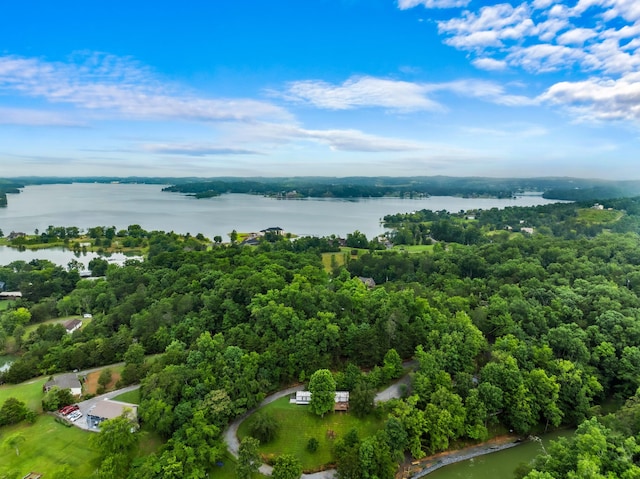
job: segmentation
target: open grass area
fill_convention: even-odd
[[[27,339],[30,333],[36,330],[40,325],[62,324],[73,319],[78,319],[82,321],[81,330],[92,321],[92,318],[85,318],[81,315],[71,315],[63,317],[59,318],[56,318],[33,324],[30,324],[25,327],[25,333],[23,337],[25,339]]]
[[[590,208],[578,209],[578,222],[585,224],[602,224],[613,223],[619,220],[622,216],[622,212],[614,210],[601,210]]]
[[[5,300],[1,300],[0,303],[0,311],[4,311],[8,309],[13,306],[14,302],[15,301]]]
[[[140,391],[141,390],[137,389],[132,391],[126,392],[117,396],[112,400],[125,402],[133,404],[140,404]]]
[[[64,465],[68,465],[74,470],[74,477],[83,478],[90,477],[95,467],[96,452],[89,446],[88,439],[92,433],[73,427],[67,427],[55,422],[53,416],[43,415],[32,425],[24,423],[0,429],[2,440],[15,433],[21,433],[25,439],[19,445],[19,455],[12,449],[0,443],[0,478],[13,471],[18,473],[16,477],[22,477],[31,471],[41,473],[47,478]]]
[[[334,264],[340,267],[344,265],[346,261],[346,253],[342,252],[327,252],[322,254],[322,261],[325,271],[332,272]]]
[[[277,456],[285,453],[292,454],[300,460],[306,472],[316,471],[332,463],[331,451],[333,442],[344,435],[353,428],[357,429],[361,438],[370,436],[383,426],[383,421],[371,416],[363,419],[359,419],[349,413],[339,412],[330,413],[321,418],[311,413],[309,408],[289,403],[289,398],[285,397],[263,407],[260,411],[273,415],[281,427],[277,438],[272,442],[262,445],[260,449],[265,456]],[[239,438],[249,435],[250,426],[256,415],[252,415],[241,424],[238,433]],[[306,450],[307,443],[310,438],[316,438],[319,442],[319,448],[315,453],[311,453]]]
[[[7,398],[12,397],[24,402],[31,409],[40,412],[41,410],[41,402],[43,395],[42,387],[49,377],[40,377],[20,384],[12,385],[4,385],[0,386],[0,404],[4,402]]]

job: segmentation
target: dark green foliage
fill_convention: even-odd
[[[330,371],[326,369],[321,369],[314,372],[310,379],[308,388],[311,393],[311,399],[309,407],[313,413],[323,417],[325,413],[334,410],[335,399],[336,383]]]
[[[302,473],[302,467],[298,459],[293,456],[286,454],[284,454],[277,457],[274,463],[272,475],[272,479],[299,479]]]
[[[364,417],[373,411],[374,407],[374,400],[376,392],[370,384],[365,380],[361,380],[350,393],[349,402],[349,410],[358,417]]]
[[[264,413],[258,413],[253,419],[253,421],[250,427],[250,434],[262,443],[266,443],[270,442],[276,438],[279,432],[280,427],[274,416],[272,414]]]
[[[333,246],[332,239],[296,243],[278,242],[255,248],[221,245],[207,251],[196,248],[190,239],[173,233],[145,232],[133,225],[120,236],[149,244],[148,260],[107,267],[106,280],[82,281],[46,262],[16,263],[0,269],[0,278],[13,288],[29,291],[30,296],[2,315],[14,326],[18,306],[31,311],[31,324],[56,313],[55,306],[96,313],[92,322],[73,335],[66,335],[60,326],[41,325],[24,340],[19,357],[2,379],[17,382],[38,375],[126,361],[124,380],[141,382],[140,418],[167,440],[167,447],[135,471],[146,471],[139,477],[187,477],[205,470],[220,450],[220,433],[231,419],[258,405],[266,394],[321,370],[333,371],[340,388],[352,391],[351,412],[358,412],[358,385],[364,376],[369,387],[377,388],[401,374],[402,361],[414,357],[418,364],[406,387],[406,397],[376,409],[390,416],[383,448],[365,438],[358,439],[357,454],[344,444],[344,471],[348,471],[349,458],[367,459],[367,470],[386,475],[388,456],[396,460],[401,454],[396,445],[418,457],[445,448],[458,439],[482,440],[493,422],[521,432],[563,424],[577,425],[591,414],[592,406],[606,397],[626,398],[639,387],[640,347],[640,229],[638,200],[620,200],[604,206],[626,212],[618,222],[604,226],[582,223],[574,205],[553,205],[543,208],[486,211],[471,220],[443,212],[424,213],[423,223],[451,221],[450,231],[468,230],[470,221],[486,236],[473,245],[436,243],[429,253],[364,252],[330,277],[322,267],[318,251]],[[513,235],[502,228],[518,218],[538,229],[542,234]],[[429,231],[419,224],[401,226],[413,241],[426,242]],[[373,277],[379,287],[369,289],[355,276]],[[92,232],[102,241],[109,239],[104,228]],[[147,354],[159,354],[153,361],[144,361]],[[118,468],[117,457],[108,464]]]
[[[314,453],[318,450],[319,446],[319,442],[317,438],[313,437],[308,440],[306,448],[310,453]]]
[[[16,424],[26,419],[32,419],[33,415],[23,402],[13,397],[9,397],[4,402],[0,408],[0,426]]]
[[[54,386],[45,394],[42,400],[42,407],[44,411],[55,411],[74,402],[74,398],[72,394],[70,389],[62,389],[56,386]]]
[[[247,436],[241,441],[238,453],[238,457],[236,467],[236,477],[239,479],[250,479],[253,474],[257,472],[261,464],[260,456],[258,451],[259,441],[253,437]]]

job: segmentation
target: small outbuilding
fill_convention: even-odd
[[[80,396],[82,392],[82,388],[81,384],[76,375],[72,373],[63,374],[56,377],[45,383],[42,390],[46,393],[53,387],[58,387],[61,389],[70,389],[72,395],[76,396]]]

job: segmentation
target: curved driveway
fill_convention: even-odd
[[[283,397],[304,389],[303,385],[293,387],[279,391],[267,397],[255,408],[246,412],[231,423],[224,433],[224,438],[227,443],[229,452],[235,457],[238,458],[239,442],[237,436],[238,427],[247,417],[263,406]],[[401,379],[376,395],[374,403],[387,401],[393,398],[401,398],[402,384],[408,384],[409,380],[409,376],[407,375]],[[332,469],[309,474],[302,474],[301,479],[332,479],[336,471]],[[259,469],[262,474],[271,475],[273,468],[263,463]]]

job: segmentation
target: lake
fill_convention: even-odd
[[[514,477],[514,471],[520,464],[528,463],[544,450],[539,442],[528,441],[519,446],[489,454],[446,466],[424,476],[427,479],[509,479]],[[547,447],[551,440],[555,440],[561,437],[570,437],[575,431],[571,429],[552,432],[541,437],[543,446]]]
[[[404,213],[422,209],[457,211],[476,208],[489,209],[495,207],[541,205],[555,202],[538,196],[528,195],[510,199],[439,197],[415,199],[381,198],[344,200],[340,199],[317,199],[279,200],[260,196],[241,194],[226,194],[215,198],[199,199],[175,193],[161,192],[163,185],[127,184],[75,184],[27,186],[20,194],[8,194],[8,207],[0,209],[0,227],[6,236],[12,231],[32,234],[36,228],[41,231],[50,226],[75,226],[85,229],[95,226],[116,226],[119,230],[136,223],[146,230],[173,231],[177,233],[203,234],[210,239],[219,234],[226,241],[233,228],[239,232],[255,232],[270,227],[278,226],[289,232],[299,235],[327,236],[333,234],[343,236],[356,230],[363,232],[370,239],[385,231],[379,222],[387,214]]]

